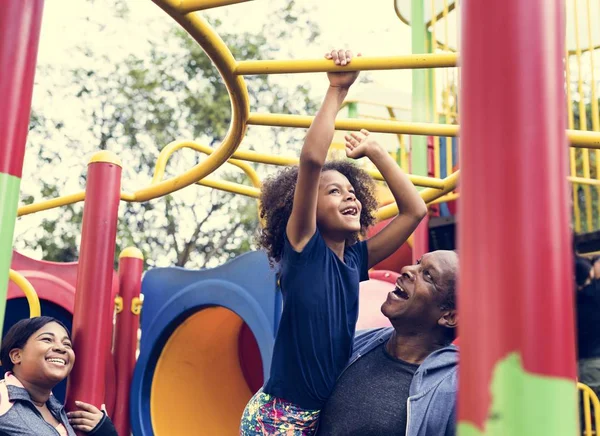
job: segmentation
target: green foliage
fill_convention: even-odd
[[[133,191],[149,184],[157,157],[164,146],[177,139],[192,139],[217,147],[227,131],[231,117],[230,99],[221,77],[201,48],[180,28],[174,24],[165,37],[168,43],[153,46],[145,53],[129,55],[123,62],[113,62],[108,56],[100,60],[88,46],[80,48],[87,60],[86,64],[67,72],[69,85],[61,91],[63,101],[72,102],[79,120],[57,119],[50,106],[35,107],[31,120],[27,159],[35,159],[35,170],[31,171],[21,201],[27,204],[81,190],[85,183],[85,163],[93,152],[106,149],[117,153],[123,161],[123,191]],[[254,247],[254,237],[258,224],[256,200],[230,194],[194,185],[160,199],[142,203],[121,203],[117,239],[117,253],[127,246],[134,245],[141,249],[149,265],[175,265],[197,268],[217,265]],[[229,31],[216,19],[213,25],[238,59],[269,59],[292,38],[305,38],[309,43],[317,37],[318,30],[294,1],[286,1],[273,15],[273,19],[257,33]],[[83,207],[80,203],[37,215],[42,222],[30,226],[17,237],[16,247],[35,249],[47,260],[72,261],[78,258]],[[270,76],[253,76],[246,79],[252,111],[308,114],[316,109],[305,85],[285,86]],[[263,129],[248,135],[241,148],[259,149],[264,152],[278,152],[283,146],[296,145],[302,132]],[[173,155],[168,164],[166,178],[179,174],[201,161],[205,157],[189,150],[182,150]],[[240,170],[218,169],[218,177],[241,183],[250,184]],[[115,15],[126,20],[130,14],[126,2],[116,1]],[[41,66],[42,74],[52,71],[52,66]],[[82,174],[74,185],[73,174]],[[47,96],[54,98],[53,91],[49,90]]]

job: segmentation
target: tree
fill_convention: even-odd
[[[77,191],[85,182],[84,163],[94,151],[106,149],[116,152],[123,160],[123,190],[132,191],[148,184],[151,180],[155,161],[162,148],[175,139],[195,139],[216,147],[227,130],[231,116],[229,99],[224,83],[201,48],[182,30],[173,24],[165,37],[166,44],[151,46],[146,53],[128,55],[124,62],[112,62],[109,56],[99,60],[89,47],[80,48],[88,62],[60,76],[59,83],[45,91],[54,98],[61,91],[60,99],[79,111],[78,120],[69,120],[54,116],[51,107],[35,106],[29,133],[28,158],[35,155],[36,163],[26,175],[22,197],[23,204]],[[217,265],[254,247],[253,239],[258,225],[256,200],[216,191],[194,185],[160,199],[142,203],[121,203],[116,252],[129,245],[137,246],[144,252],[148,265],[159,266],[174,265],[199,268]],[[237,59],[268,59],[294,37],[314,41],[319,32],[294,1],[278,1],[280,7],[271,21],[257,32],[228,32],[219,20],[212,20],[214,25]],[[35,248],[46,260],[71,261],[77,259],[83,207],[79,204],[44,213],[41,222],[27,226],[17,236],[17,248]],[[289,88],[279,79],[266,76],[254,76],[246,79],[253,111],[292,113],[314,112],[315,108],[305,83]],[[284,145],[298,147],[300,131],[258,128],[250,131],[242,147],[276,153]],[[181,150],[170,159],[166,174],[179,174],[205,158],[189,150]],[[226,167],[217,171],[218,176],[239,183],[249,183],[240,172]],[[117,0],[115,14],[122,19],[128,19],[128,10]],[[37,74],[49,74],[54,67],[41,65]],[[83,173],[75,182],[72,174]]]

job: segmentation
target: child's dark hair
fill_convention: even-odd
[[[7,333],[2,339],[2,344],[0,350],[0,361],[5,371],[12,371],[14,366],[10,358],[10,351],[16,348],[21,349],[23,348],[28,340],[33,334],[44,326],[53,322],[58,324],[64,328],[71,340],[70,332],[67,327],[60,321],[52,317],[44,316],[25,319],[19,321],[11,327]]]
[[[292,211],[294,195],[298,174],[298,166],[292,166],[284,169],[275,176],[265,180],[261,190],[261,200],[260,218],[265,221],[257,242],[267,250],[271,262],[277,262],[281,259],[284,243],[284,236],[287,224]],[[364,171],[349,161],[338,160],[325,163],[321,171],[337,171],[346,177],[355,190],[357,200],[361,202],[362,208],[360,219],[361,230],[353,235],[345,242],[348,246],[358,241],[359,235],[364,235],[368,227],[374,224],[375,219],[374,212],[377,208],[377,201],[375,197],[375,184],[372,178]]]

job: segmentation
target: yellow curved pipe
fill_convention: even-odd
[[[244,185],[237,183],[224,180],[219,180],[208,178],[206,178],[196,183],[197,184],[219,190],[242,195],[253,198],[259,199],[261,192],[260,188]]]
[[[428,188],[421,191],[420,194],[424,201],[428,204],[437,199],[451,192],[456,188],[459,179],[460,169],[444,179],[444,188],[440,190],[438,189]],[[382,221],[393,217],[398,214],[398,208],[395,202],[378,209],[375,216],[378,221]]]
[[[191,12],[209,9],[234,4],[246,2],[252,0],[162,0],[163,4],[171,8],[176,12],[185,14]]]
[[[227,133],[221,145],[204,161],[178,176],[147,187],[135,192],[133,201],[142,202],[168,194],[197,182],[208,175],[225,162],[238,147],[245,133],[246,123],[249,113],[249,101],[248,92],[243,77],[236,76],[233,72],[237,63],[228,47],[210,25],[200,15],[191,13],[183,15],[172,8],[168,1],[160,0],[153,0],[156,4],[162,8],[170,15],[195,39],[212,61],[220,73],[230,96],[232,107],[232,119]]]
[[[189,148],[208,155],[212,154],[215,150],[209,146],[191,141],[173,141],[162,149],[157,160],[152,181],[151,184],[158,183],[164,175],[168,160],[174,152],[183,148]],[[253,186],[259,188],[263,185],[256,171],[249,165],[245,162],[235,159],[229,159],[227,162],[243,170],[251,181]]]
[[[22,291],[25,295],[29,306],[30,312],[30,318],[38,317],[41,316],[41,307],[40,303],[39,298],[34,288],[28,280],[21,274],[13,269],[9,269],[9,280],[13,281]]]

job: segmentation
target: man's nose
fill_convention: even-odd
[[[415,277],[415,275],[413,271],[411,270],[415,267],[413,266],[406,266],[401,269],[401,273],[402,277],[411,281],[413,281]]]

